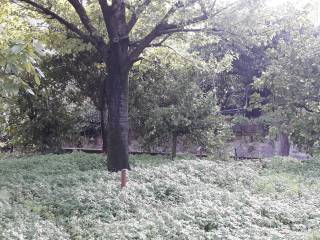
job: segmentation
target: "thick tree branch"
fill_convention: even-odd
[[[170,29],[166,29],[159,32],[159,35],[168,34],[183,32],[206,32],[210,30],[206,28],[172,28]]]
[[[208,19],[208,17],[206,13],[203,14],[203,15],[195,17],[191,19],[189,19],[185,21],[178,24],[176,25],[179,26],[187,26],[198,23],[204,21]]]
[[[69,3],[73,6],[79,17],[82,23],[88,31],[90,34],[95,35],[97,32],[96,28],[91,24],[91,21],[88,16],[86,12],[86,11],[81,3],[77,0],[68,0]]]
[[[179,22],[180,23],[174,23],[177,27],[181,27],[190,25],[198,23],[204,21],[208,19],[208,12],[204,5],[203,1],[190,1],[186,6],[179,4],[181,5],[176,5],[174,9],[171,9],[172,12],[169,11],[167,14],[167,16],[169,12],[170,13],[168,17],[174,13],[178,8],[183,7],[189,6],[195,3],[196,2],[198,2],[201,8],[201,10],[202,14],[199,16]],[[213,5],[215,6],[216,2],[216,0]],[[167,19],[166,17],[165,19]]]
[[[56,20],[61,24],[63,25],[69,30],[73,32],[79,36],[82,39],[87,42],[90,42],[94,44],[95,42],[94,38],[86,34],[73,24],[69,22],[65,19],[49,9],[49,8],[46,7],[31,0],[16,0],[22,2],[23,2],[34,7],[35,10]]]
[[[187,4],[183,4],[181,1],[177,1],[168,11],[160,21],[150,33],[145,36],[142,40],[138,41],[134,48],[129,55],[130,61],[134,61],[134,59],[137,59],[144,49],[149,46],[154,39],[162,35],[167,34],[182,32],[198,32],[204,29],[188,29],[184,27],[204,21],[208,19],[207,13],[201,1],[200,6],[203,14],[197,17],[192,18],[184,21],[177,24],[173,23],[173,24],[168,23],[168,19],[180,8],[187,7],[198,2],[198,0],[190,0]]]
[[[159,42],[160,43],[151,44],[154,39],[163,35],[168,34],[169,36],[174,33],[193,32],[209,32],[220,33],[224,32],[224,30],[213,28],[167,28],[167,30],[164,26],[162,29],[161,25],[158,25],[154,30],[149,33],[146,37],[141,40],[131,44],[132,47],[133,45],[133,49],[130,54],[130,59],[134,61],[136,59],[137,59],[144,49],[148,47],[153,47],[162,46],[162,45],[167,39],[166,37]]]
[[[157,27],[154,29],[140,41],[139,40],[137,45],[136,43],[136,45],[129,55],[129,61],[133,63],[139,56],[146,47],[150,45],[153,40],[158,36],[159,36],[157,32],[158,31]]]
[[[166,40],[172,35],[170,34],[167,35],[160,41],[156,43],[150,45],[150,47],[161,47]]]
[[[107,2],[107,0],[99,0],[100,9],[101,9],[103,16],[103,20],[104,18],[105,25],[107,29],[110,27],[108,26],[110,21],[109,19],[110,11],[110,7]]]

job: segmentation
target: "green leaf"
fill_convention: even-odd
[[[44,51],[45,49],[43,45],[44,44],[42,44],[37,40],[33,40],[33,43],[32,43],[35,50],[39,55],[44,55]]]
[[[25,70],[29,73],[33,72],[32,71],[33,65],[29,62],[25,64],[24,63]]]
[[[25,45],[21,44],[17,44],[19,45],[14,45],[11,49],[11,51],[13,54],[17,54],[21,52],[25,47]]]
[[[36,84],[39,86],[41,82],[39,76],[37,75],[34,76]]]
[[[18,70],[15,64],[9,63],[8,63],[6,67],[6,73],[13,74],[17,74],[18,72]]]

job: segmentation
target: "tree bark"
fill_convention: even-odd
[[[126,22],[125,5],[125,1],[112,1],[112,6],[110,7],[106,6],[106,1],[98,1],[100,3],[105,21],[108,34],[110,40],[108,46],[103,40],[97,44],[102,55],[107,67],[106,96],[106,103],[108,111],[107,134],[108,149],[107,160],[107,166],[109,171],[121,171],[125,169],[130,169],[129,163],[128,144],[129,125],[128,118],[128,77],[131,66],[129,62],[129,44],[128,27]]]
[[[176,156],[177,142],[177,134],[178,133],[174,132],[172,134],[172,151],[171,158],[173,161]]]
[[[101,128],[102,144],[102,152],[105,154],[107,154],[107,112],[105,108],[101,108],[100,111],[100,122]]]
[[[129,131],[128,112],[128,80],[129,68],[127,60],[128,58],[128,39],[124,39],[117,42],[112,42],[109,51],[107,63],[108,69],[108,80],[106,83],[106,95],[108,111],[107,133],[108,151],[108,171],[119,171],[125,169],[130,169],[128,159],[128,135]]]
[[[288,134],[281,131],[279,133],[279,145],[280,143],[279,150],[279,155],[282,156],[289,156],[290,147],[289,136]]]
[[[128,132],[129,128],[128,119],[128,75],[126,72],[120,74],[110,73],[110,78],[108,82],[108,91],[107,95],[108,115],[107,131],[108,153],[108,171],[119,171],[123,169],[130,169],[128,161]]]
[[[108,113],[106,102],[106,86],[107,80],[106,77],[103,81],[102,85],[101,83],[101,88],[100,105],[100,123],[101,127],[102,145],[102,150],[103,154],[107,154],[107,111]]]

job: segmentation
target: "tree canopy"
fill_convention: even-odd
[[[159,142],[175,141],[175,136],[190,137],[194,143],[207,146],[208,152],[219,145],[219,129],[226,129],[230,124],[229,117],[242,116],[249,118],[267,118],[271,132],[276,129],[279,138],[298,145],[301,149],[313,153],[317,152],[319,131],[316,126],[319,119],[319,53],[319,30],[314,24],[314,2],[308,2],[302,7],[288,3],[278,5],[276,9],[266,1],[252,1],[246,0],[224,1],[191,0],[175,1],[171,0],[161,1],[144,0],[118,1],[92,1],[62,0],[56,1],[4,0],[0,12],[0,59],[1,107],[3,114],[0,120],[2,136],[14,139],[13,135],[25,136],[23,142],[38,145],[46,141],[45,132],[45,118],[34,118],[31,123],[30,114],[35,106],[39,115],[51,111],[45,99],[51,99],[53,110],[51,119],[59,118],[58,128],[76,128],[75,119],[81,119],[87,113],[94,118],[91,111],[98,111],[104,152],[108,154],[108,169],[114,171],[130,168],[128,162],[129,129],[139,135],[146,145]],[[54,131],[57,138],[69,138],[60,131]],[[229,139],[227,131],[221,137],[225,143]],[[32,138],[36,130],[31,127],[36,126],[39,131],[38,137]],[[9,129],[15,129],[16,133],[7,134]],[[62,139],[52,145],[62,145]],[[13,128],[12,119],[16,122]],[[288,152],[288,147],[283,154]]]

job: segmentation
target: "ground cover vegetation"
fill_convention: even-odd
[[[311,239],[319,239],[320,218],[319,201],[320,177],[319,179],[320,163],[319,159],[302,162],[288,158],[277,158],[260,161],[221,161],[214,159],[201,160],[188,157],[183,157],[173,162],[166,157],[134,156],[130,159],[133,169],[130,173],[130,182],[126,189],[120,190],[118,182],[119,175],[103,170],[105,163],[101,155],[77,153],[60,155],[44,155],[6,159],[0,160],[0,217],[0,239]]]

